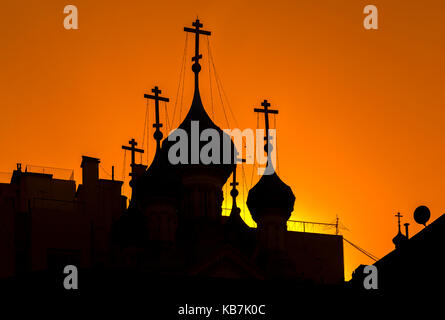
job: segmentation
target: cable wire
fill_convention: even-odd
[[[180,107],[179,118],[179,122],[181,121],[182,115],[183,98],[184,94],[185,78],[185,69],[186,53],[188,41],[188,34],[187,32],[186,40],[186,44],[185,48],[183,69],[182,86]]]
[[[121,193],[125,194],[125,179],[126,175],[125,177],[126,160],[126,151],[128,151],[124,149],[123,151],[124,151],[123,169],[122,174],[122,178],[123,184],[122,189],[123,187],[122,191],[124,191]]]
[[[350,241],[343,237],[343,241],[344,240],[356,249],[373,260],[378,262],[379,258],[363,249],[356,245]]]
[[[214,112],[213,92],[212,86],[211,67],[210,51],[209,36],[207,36],[206,39],[207,39],[208,57],[209,78],[210,95],[211,101],[211,105],[212,115],[213,119],[215,117]]]
[[[278,138],[276,122],[276,114],[273,115],[274,119],[274,125],[275,133],[276,155],[276,161],[277,171],[279,175],[279,162],[278,145]]]
[[[221,84],[220,83],[215,66],[212,54],[210,48],[210,43],[208,40],[209,54],[210,55],[209,57],[212,63],[215,80],[217,87],[220,100],[224,115],[227,125],[228,128],[230,128],[229,120],[228,119],[225,108],[222,94],[222,90],[220,87]],[[235,121],[236,123],[236,118]]]
[[[100,168],[102,169],[105,174],[111,178],[112,178],[112,175],[108,173],[102,165],[102,164],[99,163]]]
[[[185,77],[184,73],[186,56],[188,41],[188,33],[186,33],[184,47],[183,55],[181,63],[181,67],[180,72],[179,79],[176,96],[173,114],[171,127],[173,126],[176,113],[176,110],[179,99],[179,94],[181,87],[181,80]],[[181,118],[181,114],[179,114],[179,122]],[[182,105],[181,108],[182,110]]]
[[[144,126],[142,138],[142,147],[144,147],[145,141],[146,132],[147,128],[147,124],[149,111],[149,99],[147,99],[146,104],[146,110],[145,115]],[[140,161],[142,164],[143,155],[144,154],[140,153]],[[148,153],[148,140],[147,142],[147,155]],[[147,159],[147,164],[148,162],[148,157]]]
[[[168,102],[164,101],[164,106],[166,118],[166,131],[167,135],[169,132],[169,128],[173,127],[169,124],[168,110],[167,107],[167,103]]]
[[[215,76],[215,80],[216,80],[218,87],[218,91],[220,87],[224,97],[227,103],[228,108],[235,122],[236,127],[239,127],[237,120],[234,114],[229,101],[226,94],[221,81],[216,70],[215,63],[213,57],[213,56],[210,45],[210,40],[208,40],[208,43],[209,53],[213,68]]]

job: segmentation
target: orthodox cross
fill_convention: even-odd
[[[144,94],[144,98],[151,99],[155,100],[155,122],[152,127],[156,128],[156,130],[154,134],[154,137],[157,142],[157,146],[159,149],[160,145],[160,140],[161,140],[163,136],[161,131],[159,129],[163,126],[159,119],[159,101],[169,102],[169,98],[167,98],[159,96],[162,92],[156,85],[152,91],[155,95]]]
[[[264,107],[263,109],[259,108],[254,108],[254,112],[263,113],[265,114],[265,131],[266,129],[264,140],[268,143],[270,139],[269,132],[269,114],[278,114],[278,110],[274,110],[270,109],[269,110],[270,104],[267,100],[265,100],[260,104]]]
[[[201,24],[199,19],[196,20],[196,21],[191,24],[196,28],[192,28],[184,27],[184,31],[186,32],[195,33],[195,55],[192,59],[195,63],[199,63],[199,59],[203,58],[202,57],[202,56],[199,52],[199,36],[200,34],[207,35],[211,35],[211,32],[199,29],[203,27],[203,24]]]
[[[193,62],[194,60],[194,64],[192,65],[192,69],[195,74],[195,85],[199,84],[198,83],[198,73],[200,72],[201,68],[198,60],[202,58],[202,56],[199,52],[199,36],[200,34],[209,36],[211,33],[210,31],[200,30],[203,26],[199,19],[195,19],[197,20],[191,24],[196,28],[192,28],[184,27],[184,31],[186,32],[195,33],[195,56],[191,58]]]
[[[395,216],[398,218],[398,228],[400,233],[400,225],[401,227],[400,222],[400,218],[403,217],[400,213],[399,211]]]
[[[133,170],[133,168],[135,164],[135,154],[136,152],[140,153],[144,153],[144,151],[143,149],[139,149],[135,147],[137,144],[137,143],[134,138],[129,141],[130,147],[128,146],[122,146],[122,149],[131,151],[131,166]]]

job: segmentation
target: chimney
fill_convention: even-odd
[[[406,239],[409,239],[409,232],[408,231],[409,223],[405,223],[404,225],[405,227]]]
[[[86,156],[82,156],[81,169],[82,167],[82,184],[85,186],[89,186],[96,185],[99,178],[99,165],[100,161],[99,159]]]

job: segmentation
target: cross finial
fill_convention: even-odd
[[[157,97],[160,93],[162,93],[161,89],[160,91],[158,87],[159,86],[155,86],[152,90],[153,94],[154,92]]]
[[[136,148],[137,143],[135,139],[133,138],[129,141],[129,145],[132,147],[124,146],[122,146],[122,149],[131,151],[131,163],[132,173],[129,174],[132,175],[134,169],[135,161],[135,154],[136,152],[140,153],[144,153],[144,151],[145,150]]]
[[[400,218],[403,217],[400,213],[399,211],[398,213],[394,216],[398,218],[398,228],[400,233],[400,229],[401,225],[400,222]]]
[[[265,135],[264,140],[266,141],[264,149],[267,155],[267,162],[268,164],[266,168],[265,174],[270,174],[274,172],[276,170],[274,170],[271,156],[271,152],[273,147],[271,143],[270,144],[269,125],[269,114],[278,114],[278,110],[274,110],[270,109],[269,110],[270,104],[267,100],[265,100],[260,104],[264,107],[263,109],[259,108],[254,108],[254,112],[260,113],[264,113],[265,117]]]
[[[235,188],[240,184],[237,182],[236,175],[236,165],[233,172],[233,179],[231,183],[229,184],[232,186],[232,190],[230,192],[230,196],[231,194],[233,200],[232,203],[232,211],[230,215],[233,219],[234,215],[239,216],[241,210],[237,207],[236,198],[237,197],[239,193],[237,189]],[[239,162],[246,162],[246,159],[241,159],[237,158],[236,161]]]
[[[197,17],[196,21],[192,23],[192,27],[193,25],[198,31],[199,29],[199,28],[203,27],[203,25],[198,18],[199,17]]]
[[[161,147],[160,146],[160,140],[162,139],[163,135],[160,129],[163,126],[159,119],[159,101],[169,102],[169,99],[164,97],[158,96],[163,92],[157,87],[159,86],[155,86],[151,91],[155,94],[154,95],[144,94],[144,98],[151,99],[155,100],[155,122],[152,127],[156,128],[156,130],[154,134],[154,138],[157,142],[157,148]]]
[[[270,105],[270,104],[266,98],[261,104],[261,105],[265,107],[266,110]]]
[[[235,168],[233,172],[233,180],[230,184],[231,187],[232,185],[234,190],[239,184],[237,181],[236,176],[236,165]],[[246,162],[246,159],[238,159],[240,158],[236,159],[237,161],[238,163],[238,161],[243,163]]]
[[[198,60],[202,58],[202,56],[199,52],[199,35],[211,35],[211,31],[200,30],[204,26],[203,25],[198,18],[197,18],[195,22],[191,23],[194,28],[183,27],[185,32],[195,33],[195,54],[193,58],[192,56],[192,61],[194,61],[194,64],[192,65],[192,69],[195,74],[195,85],[199,84],[198,83],[198,73],[200,72],[201,68],[201,67]]]
[[[269,100],[264,100],[261,104],[261,106],[265,107],[263,109],[259,108],[254,108],[254,112],[263,113],[265,114],[265,135],[264,140],[268,143],[270,139],[269,132],[269,114],[278,114],[278,110],[273,110],[268,108],[272,105],[267,101]]]

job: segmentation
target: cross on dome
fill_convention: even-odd
[[[122,149],[131,151],[131,163],[132,173],[130,173],[130,177],[132,174],[134,169],[135,163],[135,154],[138,153],[144,153],[144,151],[145,150],[136,148],[137,143],[138,144],[134,138],[133,138],[129,141],[129,145],[131,146],[122,146]]]
[[[399,212],[394,216],[398,218],[398,228],[400,233],[401,224],[400,221],[401,216],[402,217],[404,216],[399,213],[401,212]]]
[[[199,65],[199,60],[202,59],[202,55],[199,52],[199,36],[201,35],[205,35],[210,36],[212,32],[208,31],[199,29],[203,27],[203,25],[198,18],[197,20],[191,24],[196,28],[192,28],[184,27],[184,31],[187,32],[194,33],[195,35],[195,54],[193,58],[192,56],[192,61],[194,61],[194,64],[192,65],[192,69],[195,74],[195,83],[196,89],[198,86],[198,73],[200,72],[201,68],[200,63]]]
[[[203,58],[202,57],[202,56],[199,52],[199,36],[200,34],[207,35],[211,35],[210,31],[201,30],[199,29],[203,27],[203,25],[198,18],[196,21],[191,24],[196,28],[192,28],[184,27],[184,31],[186,32],[195,33],[195,56],[191,58],[193,59],[191,60],[195,62],[195,64],[199,64],[199,59]]]
[[[161,147],[160,146],[160,140],[162,139],[163,135],[160,129],[163,126],[159,119],[159,101],[169,102],[169,98],[167,98],[159,96],[162,92],[156,85],[152,90],[153,94],[155,95],[145,94],[144,93],[144,98],[155,100],[155,122],[152,127],[156,128],[156,130],[154,134],[154,138],[157,142],[157,148]]]
[[[269,100],[265,100],[260,104],[265,108],[254,108],[254,112],[260,113],[264,113],[265,115],[265,135],[264,140],[268,143],[270,139],[269,132],[269,114],[278,114],[278,110],[273,110],[268,108],[272,105],[267,101]]]

